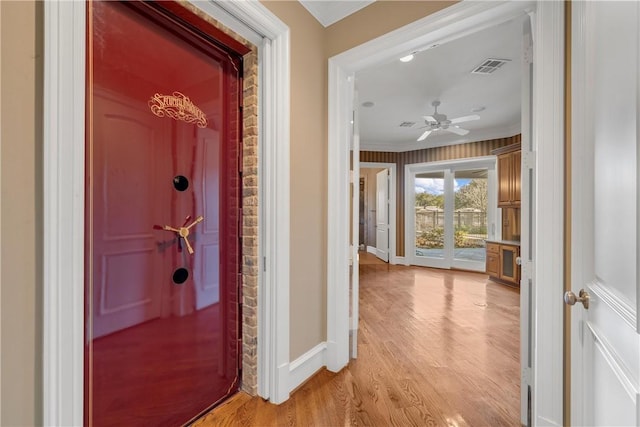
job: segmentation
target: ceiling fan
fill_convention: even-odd
[[[416,141],[421,141],[427,138],[434,131],[444,130],[461,136],[469,133],[469,130],[463,129],[455,125],[459,123],[480,119],[479,115],[472,115],[460,117],[448,120],[446,115],[438,113],[438,107],[441,102],[437,100],[432,102],[434,109],[433,115],[429,116],[423,116],[427,129]]]

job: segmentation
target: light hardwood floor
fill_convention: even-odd
[[[359,357],[337,374],[322,370],[293,393],[288,401],[278,406],[242,393],[238,394],[197,422],[196,426],[349,426],[353,425],[388,426],[519,426],[519,290],[488,281],[485,274],[390,265],[379,262],[364,253],[361,262]]]

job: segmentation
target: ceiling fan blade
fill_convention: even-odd
[[[422,141],[426,139],[432,131],[433,130],[427,130],[416,140],[418,141]]]
[[[476,120],[480,119],[480,116],[476,115],[468,115],[470,116],[465,116],[456,118],[451,120],[451,124],[453,124],[465,122],[469,121]]]
[[[449,127],[443,129],[445,130],[462,136],[465,135],[469,133],[469,130],[464,129],[453,126],[451,126]]]
[[[432,116],[423,116],[423,119],[428,122],[437,122],[437,120]]]

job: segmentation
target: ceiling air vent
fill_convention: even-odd
[[[406,121],[401,123],[400,123],[399,127],[408,127],[406,128],[413,127],[416,123],[417,122],[412,122]]]
[[[471,73],[474,74],[491,74],[506,63],[511,60],[490,58],[485,60],[482,64],[475,68]]]

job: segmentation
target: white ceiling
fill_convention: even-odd
[[[407,151],[425,148],[513,136],[520,132],[521,93],[522,17],[494,27],[477,32],[432,48],[426,47],[417,52],[413,61],[406,63],[395,60],[356,73],[356,87],[358,92],[360,143],[362,150],[381,151]],[[298,0],[321,24],[326,27],[371,4],[376,0]],[[479,120],[462,123],[458,126],[470,131],[467,135],[461,136],[445,131],[432,132],[426,140],[417,143],[417,138],[425,131],[423,116],[434,114],[432,103],[435,99],[441,101],[438,112],[447,115],[448,119],[475,114],[480,116]],[[487,58],[511,60],[491,74],[483,75],[470,73]],[[416,122],[412,127],[399,127],[402,122]],[[374,102],[374,107],[362,107],[363,102]],[[484,111],[476,112],[472,109],[484,106]]]
[[[340,20],[352,14],[374,2],[375,0],[298,0],[325,28]]]
[[[417,53],[411,62],[403,63],[398,60],[369,68],[356,74],[356,85],[358,96],[361,149],[377,151],[406,151],[424,148],[512,136],[520,132],[522,19],[514,20]],[[442,102],[437,112],[448,115],[448,119],[475,114],[480,116],[479,120],[461,123],[460,127],[471,130],[465,137],[441,130],[433,133],[423,142],[415,141],[424,131],[424,120],[422,116],[431,115],[434,110],[431,104],[435,99]],[[471,74],[472,70],[488,58],[506,59],[511,60],[490,75]],[[401,122],[416,122],[412,127],[400,127]],[[375,106],[368,108],[360,106],[365,102],[373,102]],[[471,112],[476,107],[486,107],[482,112]]]

